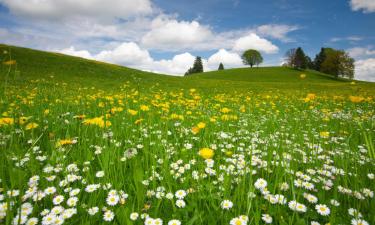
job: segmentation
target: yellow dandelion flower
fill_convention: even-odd
[[[306,77],[306,74],[300,74],[300,78],[303,79],[307,78]]]
[[[197,127],[200,129],[202,129],[206,127],[206,124],[203,122],[201,122],[197,124]]]
[[[140,107],[141,111],[149,111],[150,110],[149,106],[145,105],[141,105]]]
[[[360,96],[350,96],[349,98],[351,102],[355,103],[359,103],[365,100],[366,99]]]
[[[29,123],[27,124],[25,129],[28,130],[34,129],[38,127],[39,125],[37,123],[33,122],[31,123]]]
[[[198,153],[202,158],[207,159],[211,159],[214,155],[214,151],[212,149],[208,148],[201,148]]]
[[[6,125],[10,125],[14,124],[14,120],[13,118],[5,117],[4,118],[0,118],[0,126]]]
[[[320,136],[323,138],[328,138],[330,135],[331,134],[327,131],[322,131],[321,133],[320,131]]]
[[[138,111],[130,109],[128,109],[128,113],[132,115],[133,116],[137,114],[138,112]]]

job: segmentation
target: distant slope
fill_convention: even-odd
[[[3,45],[0,44],[0,58],[3,62],[5,55],[8,59],[8,56],[4,54],[4,50],[10,52],[12,59],[17,60],[17,70],[20,71],[20,78],[37,79],[45,78],[49,80],[52,75],[55,79],[69,83],[77,83],[90,85],[109,86],[116,84],[123,83],[130,80],[139,79],[144,83],[156,83],[165,80],[173,83],[180,79],[179,77],[157,74],[138,70],[116,65],[81,58],[62,54],[41,51],[25,48]],[[1,63],[0,68],[0,74],[4,74],[8,68]]]
[[[187,88],[199,88],[205,91],[222,90],[235,91],[243,89],[254,91],[275,90],[325,91],[330,92],[334,89],[346,90],[348,92],[353,92],[353,87],[345,80],[338,80],[334,79],[330,76],[314,71],[300,71],[284,67],[274,67],[242,68],[208,72],[193,75],[186,77],[181,77],[151,73],[116,65],[55,53],[41,51],[25,48],[3,45],[0,44],[0,82],[4,82],[7,79],[16,84],[26,84],[33,79],[42,79],[51,80],[52,75],[55,82],[63,82],[69,85],[79,87],[98,87],[108,91],[119,87],[128,81],[139,84],[136,86],[140,89],[167,87],[176,89]],[[3,64],[4,61],[9,60],[9,56],[2,53],[6,50],[11,52],[12,59],[17,60],[17,73],[12,72],[13,79],[6,78],[6,76],[9,66]],[[375,88],[375,84],[368,82],[358,82],[361,86],[362,90],[374,92]],[[300,78],[301,73],[307,74],[305,79]]]
[[[316,71],[310,70],[302,71],[286,67],[258,67],[253,68],[242,68],[230,69],[218,71],[214,71],[193,75],[205,79],[211,79],[230,80],[235,81],[258,82],[297,82],[310,83],[331,82],[335,83],[340,82],[348,82],[345,79],[337,80],[331,76]],[[301,74],[305,74],[306,78],[301,80],[300,76]]]

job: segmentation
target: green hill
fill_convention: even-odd
[[[10,82],[21,84],[28,80],[37,79],[50,79],[52,75],[55,80],[67,83],[73,86],[80,85],[93,86],[105,89],[113,89],[128,81],[136,82],[140,88],[149,88],[150,86],[161,85],[164,87],[177,88],[201,88],[205,90],[215,89],[220,90],[226,89],[231,90],[238,90],[243,89],[256,91],[271,90],[276,89],[285,90],[308,89],[314,91],[330,91],[334,89],[352,91],[352,88],[347,80],[337,80],[328,75],[313,71],[300,71],[284,67],[274,67],[242,68],[208,72],[197,74],[187,77],[179,77],[146,72],[121,66],[55,53],[40,51],[24,48],[4,45],[0,45],[1,64],[0,68],[1,78],[1,82]],[[373,83],[365,82],[357,82],[357,88],[359,85],[362,91],[371,91],[375,86]],[[9,69],[9,65],[4,65],[4,62],[9,60],[9,52],[11,56],[17,63],[8,77],[6,75]],[[301,73],[307,74],[305,79],[300,78]],[[8,54],[4,54],[6,50]]]

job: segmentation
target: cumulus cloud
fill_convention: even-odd
[[[227,68],[231,68],[243,66],[242,60],[240,56],[236,53],[232,52],[228,52],[228,51],[224,49],[220,49],[220,50],[212,55],[208,58],[208,66],[209,70],[213,70],[217,69],[220,63],[223,63],[226,69]]]
[[[110,50],[106,50],[93,55],[88,50],[77,50],[74,46],[60,50],[57,51],[57,52],[74,56],[117,64],[134,68],[146,71],[174,75],[183,75],[193,64],[196,57],[188,52],[177,54],[170,59],[166,59],[156,60],[152,58],[147,50],[140,47],[135,42],[125,42]],[[221,61],[224,64],[225,68],[231,68],[243,66],[241,58],[237,53],[228,51],[224,49],[221,49],[212,55],[207,59],[203,58],[202,60],[205,72],[206,71],[216,70]]]
[[[253,33],[251,33],[248,35],[240,38],[236,40],[234,45],[233,50],[238,51],[244,51],[248,49],[254,49],[268,54],[277,53],[279,49],[279,48],[266,39],[262,38],[260,38],[257,34]]]
[[[367,59],[355,61],[355,78],[359,80],[371,81],[375,82],[375,58],[369,58]]]
[[[299,29],[299,27],[294,25],[276,24],[265,24],[267,25],[262,25],[256,28],[255,31],[258,35],[272,38],[280,40],[284,42],[291,42],[294,40],[287,36],[289,32],[295,31]]]
[[[137,44],[133,42],[128,42],[130,43],[123,43],[114,49],[112,50],[108,50],[102,51],[95,56],[95,59],[102,61],[118,64],[129,66],[141,66],[146,65],[153,61],[148,51],[144,49],[141,49]]]
[[[352,10],[357,11],[361,11],[361,10],[366,13],[368,13],[375,12],[375,1],[373,0],[351,0],[350,3]]]
[[[153,49],[171,49],[169,50],[178,49],[183,49],[188,48],[201,43],[205,42],[213,37],[211,29],[207,26],[202,25],[196,21],[179,21],[165,15],[163,15],[158,17],[153,20],[151,26],[151,30],[143,36],[141,42],[143,46]]]
[[[57,52],[68,55],[84,58],[89,59],[94,59],[92,55],[86,50],[76,50],[74,46],[71,46],[71,47],[60,50],[57,51]]]
[[[151,13],[153,8],[150,0],[74,0],[42,0],[44,1],[36,0],[26,2],[23,0],[0,0],[0,3],[4,4],[13,14],[35,19],[59,19],[74,16],[102,17],[111,18],[126,18],[142,14],[147,14]]]
[[[367,57],[374,55],[375,55],[375,50],[372,49],[372,47],[355,47],[347,50],[350,56],[357,59]]]

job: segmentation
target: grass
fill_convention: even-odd
[[[271,216],[273,224],[335,224],[358,224],[375,223],[373,190],[374,186],[374,83],[359,82],[353,83],[343,80],[334,80],[327,75],[305,70],[306,78],[300,79],[300,71],[280,67],[236,69],[199,74],[183,78],[149,73],[118,66],[56,54],[15,47],[1,46],[0,142],[0,220],[2,224],[19,224],[36,218],[42,224],[156,224],[162,220],[164,224],[231,224],[265,224]],[[5,65],[9,60],[10,54],[17,64]],[[202,149],[214,154],[198,154]],[[63,195],[64,201],[58,201]]]

